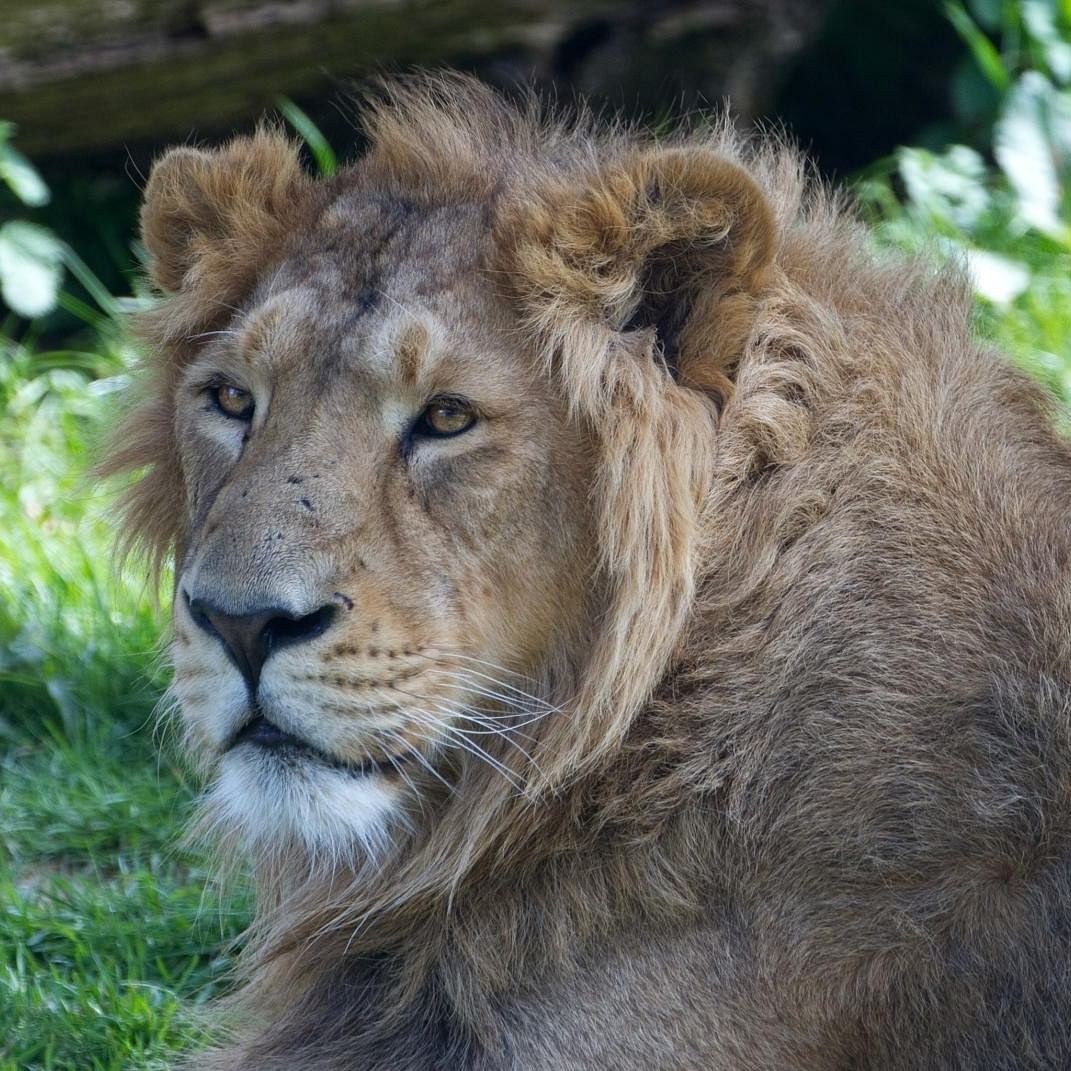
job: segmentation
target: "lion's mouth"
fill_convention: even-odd
[[[246,722],[232,738],[227,747],[228,751],[242,744],[248,744],[273,754],[285,761],[310,760],[358,777],[380,774],[386,775],[397,774],[400,766],[409,758],[405,755],[389,756],[380,760],[371,758],[361,763],[353,763],[325,753],[308,742],[283,729],[258,712],[250,721]]]

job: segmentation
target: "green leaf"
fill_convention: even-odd
[[[1026,72],[1006,97],[1001,116],[994,129],[994,155],[1017,195],[1021,216],[1031,226],[1062,243],[1069,240],[1069,225],[1061,218],[1062,196],[1060,165],[1071,150],[1071,97],[1061,93],[1038,72]]]
[[[950,93],[956,118],[961,126],[969,127],[984,124],[986,130],[991,127],[1001,101],[1001,94],[985,76],[971,57],[964,55],[952,74],[950,82]],[[957,129],[948,140],[956,141],[961,139],[962,133]]]
[[[64,246],[47,228],[21,221],[12,221],[0,226],[0,294],[7,305],[16,313],[27,318],[33,318],[46,314],[55,307],[62,275]]]
[[[29,160],[13,147],[5,142],[0,141],[0,177],[23,203],[34,208],[46,204],[51,197],[47,186]]]
[[[276,106],[290,124],[306,143],[317,165],[320,174],[325,177],[332,175],[337,170],[337,159],[326,138],[309,116],[292,101],[284,97],[277,97]]]
[[[997,49],[960,3],[946,0],[944,7],[946,15],[959,35],[967,44],[980,68],[991,83],[1003,93],[1010,87],[1011,77]]]
[[[76,277],[106,316],[114,318],[119,316],[119,307],[117,301],[95,274],[69,246],[63,244],[62,249],[64,262],[69,271]]]
[[[972,248],[964,250],[968,268],[976,293],[997,305],[1007,305],[1025,292],[1030,284],[1030,271],[1024,263],[985,250]]]

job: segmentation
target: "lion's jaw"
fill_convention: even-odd
[[[462,210],[413,216],[395,205],[352,195],[327,207],[308,243],[269,275],[225,330],[212,337],[183,371],[175,401],[178,448],[187,489],[189,537],[180,559],[174,604],[174,685],[192,751],[215,778],[208,797],[215,825],[255,850],[302,843],[313,855],[337,859],[382,847],[456,778],[459,767],[484,751],[505,777],[553,699],[545,671],[584,627],[590,583],[587,450],[528,356],[511,353],[509,322],[479,285],[479,226]],[[427,403],[437,397],[464,399],[474,407],[476,423],[462,434],[438,439],[413,431]],[[220,384],[246,391],[254,410],[248,422],[219,411]]]

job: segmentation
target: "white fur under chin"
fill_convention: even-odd
[[[314,761],[292,761],[264,751],[254,745],[239,745],[224,756],[219,773],[206,799],[213,823],[228,833],[237,832],[249,850],[260,853],[272,851],[298,839],[315,859],[327,864],[348,863],[381,855],[389,844],[390,816],[401,818],[396,787],[375,773],[359,777]]]

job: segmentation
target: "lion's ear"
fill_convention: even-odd
[[[526,236],[517,246],[513,268],[541,326],[562,337],[562,320],[600,326],[619,336],[613,348],[634,350],[645,342],[681,384],[717,392],[728,385],[727,374],[743,349],[752,324],[755,295],[760,291],[774,255],[776,234],[773,214],[760,187],[742,167],[704,148],[656,148],[636,152],[605,166],[579,183],[563,183],[545,192],[534,222],[530,214]]]
[[[278,248],[310,183],[300,165],[297,148],[281,134],[264,128],[251,137],[238,137],[223,147],[207,151],[185,147],[171,149],[154,165],[147,185],[141,215],[141,235],[151,258],[150,268],[153,279],[165,291],[176,292],[195,289],[209,281],[215,298],[224,299],[218,291],[223,283],[233,292],[243,286],[271,251]]]

